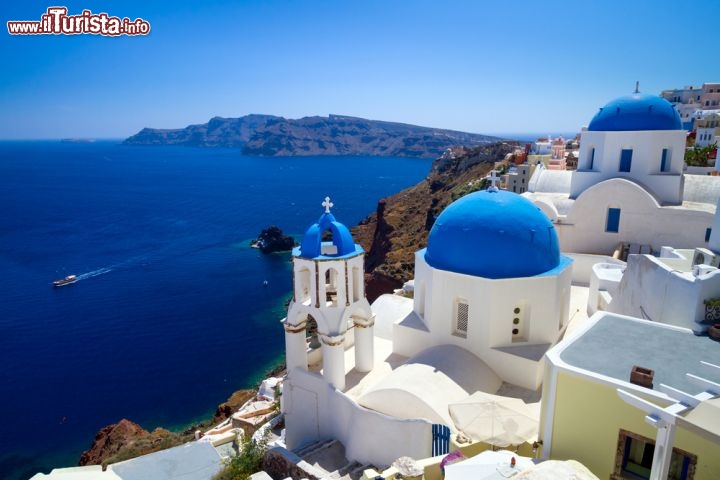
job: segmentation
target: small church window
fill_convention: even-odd
[[[707,228],[705,234],[705,241],[706,243],[709,242],[711,236],[712,230],[712,228]]]
[[[468,304],[461,300],[456,303],[456,304],[455,335],[463,337],[466,337],[467,333],[469,310]]]
[[[516,307],[513,308],[514,315],[512,317],[512,324],[509,329],[512,333],[511,338],[512,343],[525,342],[528,340],[528,323],[530,308],[530,304],[525,300],[521,300]]]
[[[619,225],[621,209],[617,208],[608,208],[607,216],[606,227],[605,231],[611,233],[619,233]]]
[[[670,170],[670,158],[669,149],[665,148],[662,151],[661,162],[660,171],[663,172],[669,172]]]
[[[594,164],[595,148],[590,148],[588,158],[588,170],[593,170],[594,166]]]
[[[631,172],[631,167],[633,150],[631,149],[621,149],[621,155],[619,169],[620,172]]]

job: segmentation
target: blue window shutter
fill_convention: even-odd
[[[444,455],[449,453],[450,428],[448,426],[441,424],[432,424],[432,456]]]
[[[630,172],[631,170],[632,155],[633,151],[632,149],[623,149],[621,152],[621,156],[619,170],[621,172]]]
[[[606,226],[606,232],[614,233],[618,233],[619,229],[619,225],[621,209],[617,208],[608,208]]]

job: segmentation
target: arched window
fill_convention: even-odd
[[[328,268],[325,272],[325,282],[326,302],[330,302],[332,306],[337,306],[338,302],[345,302],[345,295],[344,282],[339,273],[335,268]]]
[[[318,336],[318,325],[316,321],[312,316],[308,314],[306,324],[306,341],[308,345],[308,348],[313,349],[320,348],[321,345]]]

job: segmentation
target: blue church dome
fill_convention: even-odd
[[[330,213],[330,209],[333,205],[327,196],[323,204],[326,208],[325,212],[316,223],[310,226],[304,235],[299,248],[293,249],[293,255],[305,258],[313,258],[322,257],[335,258],[363,252],[361,248],[355,244],[351,234],[346,226],[336,220],[334,216]],[[332,238],[331,242],[322,242],[323,232],[328,230],[331,232]],[[326,253],[323,253],[323,246],[335,248],[325,248]]]
[[[589,131],[630,131],[653,130],[682,130],[682,124],[679,114],[671,103],[658,96],[635,93],[634,94],[618,98],[605,105],[592,119],[588,127]]]
[[[430,232],[425,257],[428,264],[434,268],[469,275],[495,279],[524,277],[542,274],[559,266],[561,261],[558,238],[553,225],[537,206],[522,196],[505,191],[492,189],[469,194],[452,203],[440,214]]]

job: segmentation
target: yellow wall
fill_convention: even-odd
[[[560,460],[573,459],[580,461],[597,476],[602,479],[608,479],[614,469],[619,430],[624,429],[655,440],[657,431],[644,421],[645,413],[621,400],[616,392],[616,387],[598,383],[587,378],[579,377],[560,371],[557,384],[551,453],[551,458]],[[714,444],[692,433],[678,429],[674,446],[697,456],[697,462],[694,480],[718,480],[720,476],[720,445]]]

